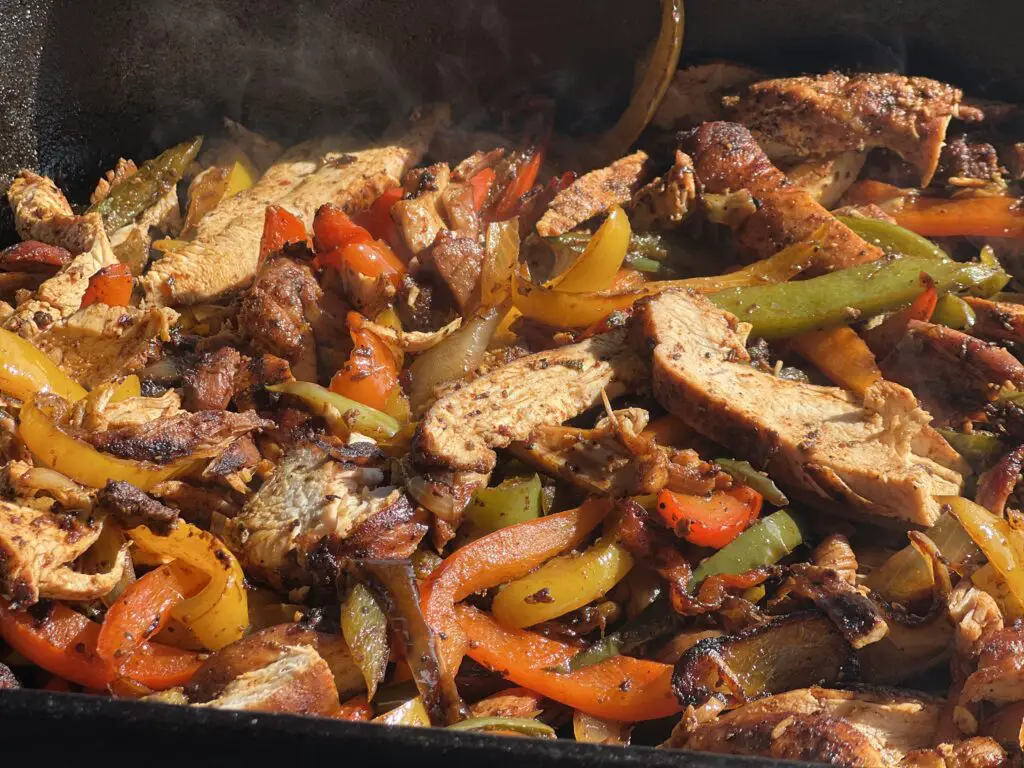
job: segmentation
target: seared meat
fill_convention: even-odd
[[[820,264],[816,271],[830,271],[877,259],[883,255],[881,249],[867,243],[826,211],[807,191],[795,185],[772,164],[745,127],[734,123],[706,123],[689,135],[683,144],[695,161],[698,186],[702,194],[725,194],[745,189],[757,201],[756,210],[744,218],[730,222],[738,245],[750,257],[758,259],[770,256],[793,243],[810,238],[824,226],[825,232],[822,247],[828,258],[827,264]]]
[[[358,559],[406,559],[410,557],[428,531],[428,515],[422,507],[414,507],[402,497],[401,502],[388,505],[367,518],[342,541],[337,553],[339,557]]]
[[[681,224],[693,210],[696,194],[692,159],[677,149],[673,167],[663,176],[647,184],[637,191],[630,202],[628,211],[633,228],[638,230],[661,229],[672,229]]]
[[[802,384],[750,368],[745,343],[749,328],[701,297],[680,292],[668,292],[647,301],[639,312],[639,329],[653,347],[653,385],[656,398],[671,412],[693,428],[767,471],[780,483],[813,504],[842,507],[930,526],[940,513],[935,495],[957,495],[962,487],[963,460],[927,425],[930,417],[918,408],[910,392],[890,382],[881,382],[869,391],[863,402],[843,389]]]
[[[225,540],[239,556],[244,566],[273,581],[291,577],[302,578],[302,572],[310,566],[309,559],[324,539],[328,550],[337,550],[360,525],[381,511],[394,506],[409,506],[404,494],[390,487],[380,487],[384,475],[379,469],[343,464],[333,460],[321,449],[311,445],[304,445],[294,449],[282,460],[258,492],[248,500],[241,513],[227,524]]]
[[[696,730],[685,742],[685,748],[733,754],[748,754],[822,762],[834,765],[863,766],[894,766],[910,752],[932,746],[942,703],[931,699],[897,695],[885,689],[878,690],[844,691],[812,687],[780,694],[747,704]]]
[[[8,666],[4,664],[0,663],[0,690],[13,690],[20,689],[21,685]]]
[[[788,169],[785,174],[793,184],[807,192],[815,202],[827,209],[833,208],[856,180],[865,162],[866,153],[851,151],[826,158],[806,160]]]
[[[925,750],[917,750],[908,754],[900,764],[900,768],[1001,768],[1008,764],[1008,755],[992,738],[974,737],[955,744],[943,743],[933,749]]]
[[[846,537],[838,533],[834,533],[829,535],[816,546],[812,554],[811,560],[815,566],[833,571],[848,584],[852,586],[856,584],[858,565],[857,558]]]
[[[682,68],[677,71],[653,119],[653,124],[659,128],[676,130],[695,127],[701,123],[725,119],[725,109],[722,104],[723,97],[735,93],[749,84],[763,78],[763,74],[756,69],[726,61],[719,61]]]
[[[164,505],[130,483],[110,480],[98,493],[96,501],[98,506],[108,512],[125,527],[145,525],[158,532],[167,532],[178,519],[178,512]]]
[[[969,144],[965,136],[961,135],[954,138],[944,145],[936,174],[937,178],[943,180],[949,185],[962,187],[981,186],[990,183],[1002,184],[1004,180],[997,150],[992,144],[982,142]]]
[[[391,214],[412,254],[418,254],[431,246],[439,232],[447,228],[443,215],[442,197],[450,182],[450,171],[447,164],[441,163],[424,168],[413,170],[406,174],[403,183],[406,193],[405,197],[392,205]]]
[[[227,408],[234,394],[236,380],[242,367],[248,363],[249,359],[240,354],[235,348],[226,346],[204,356],[199,361],[194,368],[184,374],[182,402],[185,408],[190,411],[223,410]]]
[[[59,246],[43,243],[39,241],[27,240],[11,246],[0,252],[0,272],[7,272],[41,274],[51,277],[63,267],[68,265],[72,259],[71,254],[65,249]]]
[[[509,447],[511,452],[522,460],[579,487],[588,493],[620,497],[655,493],[665,487],[668,477],[668,461],[654,442],[640,440],[639,435],[647,426],[649,415],[642,409],[632,408],[615,412],[616,424],[608,418],[603,419],[592,429],[547,425],[538,426],[526,441],[513,443]],[[623,438],[622,431],[629,431]]]
[[[35,604],[41,597],[80,600],[93,599],[108,593],[120,579],[126,564],[126,553],[122,552],[111,570],[103,574],[82,574],[67,567],[88,549],[100,535],[103,526],[94,522],[84,523],[73,515],[62,515],[6,501],[0,501],[0,596],[22,606]]]
[[[148,302],[159,305],[193,304],[204,302],[246,287],[256,275],[265,208],[272,203],[284,206],[311,222],[316,209],[326,202],[332,202],[350,213],[365,209],[387,188],[396,185],[406,169],[419,161],[439,124],[448,121],[448,110],[440,108],[428,111],[406,134],[395,141],[361,149],[348,137],[330,137],[303,143],[286,152],[263,176],[255,186],[223,201],[200,222],[194,239],[157,262],[142,280]]]
[[[543,237],[557,236],[573,229],[594,216],[609,212],[614,206],[627,203],[644,181],[648,157],[646,153],[639,151],[613,162],[610,166],[593,171],[578,178],[566,189],[558,193],[536,225],[537,233]]]
[[[849,150],[862,151],[877,147],[885,147],[895,152],[917,169],[923,186],[927,186],[935,172],[949,122],[958,112],[962,91],[931,79],[887,73],[846,75],[834,72],[822,75],[767,80],[751,84],[737,96],[727,97],[723,100],[735,119],[749,126],[767,152],[775,159],[828,155]]]
[[[986,701],[1003,704],[1024,701],[1024,630],[1018,627],[1007,627],[993,633],[979,654],[977,668],[965,681],[959,699],[959,705],[964,706],[977,702]]]
[[[229,445],[242,436],[252,431],[271,426],[272,422],[262,419],[254,412],[237,413],[226,411],[204,411],[195,414],[183,411],[170,416],[136,425],[116,427],[87,434],[85,438],[100,450],[122,458],[159,463],[166,463],[185,456],[198,459],[216,457]]]
[[[516,440],[527,440],[534,429],[542,425],[557,425],[598,404],[603,389],[610,398],[644,385],[646,377],[642,362],[627,340],[625,330],[618,330],[575,344],[521,358],[455,389],[434,403],[421,421],[414,440],[413,457],[419,466],[488,473],[495,465],[494,448],[503,447]]]
[[[337,715],[340,705],[331,670],[324,659],[310,646],[286,647],[280,657],[261,669],[246,672],[229,683],[217,698],[197,706],[226,709],[326,716]]]
[[[16,230],[23,239],[36,240],[66,248],[74,257],[68,265],[40,286],[34,298],[19,305],[15,313],[5,320],[4,327],[26,337],[32,336],[42,329],[78,311],[90,277],[100,269],[118,263],[98,214],[75,216],[68,202],[51,180],[28,171],[22,171],[8,189],[7,196],[14,213]]]
[[[467,316],[479,301],[478,289],[484,257],[483,247],[475,238],[459,234],[446,230],[440,230],[429,252],[429,259],[434,268],[447,285],[455,299],[462,314]]]
[[[236,516],[240,510],[241,504],[235,501],[231,495],[224,493],[223,489],[198,487],[183,481],[166,481],[153,487],[148,494],[174,510],[186,521],[206,529],[210,528],[215,513],[229,519]]]
[[[265,668],[296,647],[310,647],[322,657],[331,670],[339,696],[345,697],[364,689],[365,683],[342,636],[315,631],[291,622],[268,627],[226,646],[210,656],[190,680],[185,690],[189,700],[195,703],[208,702],[219,697],[232,682],[244,674]]]
[[[294,379],[287,361],[270,354],[265,354],[254,358],[245,358],[235,381],[233,399],[238,410],[252,410],[258,407],[257,403],[264,401],[267,396],[266,386],[293,380]]]
[[[976,313],[976,323],[971,329],[972,334],[991,340],[1006,341],[1024,343],[1024,306],[1014,303],[993,301],[976,297],[963,297]]]
[[[173,310],[166,308],[139,309],[130,307],[119,307],[98,303],[80,310],[67,318],[52,325],[33,339],[33,344],[61,367],[70,377],[86,387],[93,387],[115,376],[124,376],[138,371],[162,355],[161,344],[170,338],[169,328],[177,320],[178,314]]]
[[[450,183],[442,194],[443,211],[451,229],[461,235],[475,239],[480,236],[483,225],[482,217],[474,204],[474,193],[472,185],[468,183]]]
[[[256,350],[287,359],[297,379],[309,381],[317,381],[317,355],[313,327],[320,317],[320,301],[323,294],[310,266],[302,261],[285,256],[270,258],[259,270],[252,285],[242,299],[238,316],[239,328]]]

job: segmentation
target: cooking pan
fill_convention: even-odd
[[[142,158],[197,132],[216,130],[225,115],[284,141],[347,125],[371,131],[425,100],[452,101],[458,117],[470,125],[481,101],[537,91],[556,97],[559,129],[583,135],[608,125],[627,102],[635,61],[657,32],[658,8],[654,0],[433,0],[415,3],[379,0],[1,0],[0,17],[0,189],[20,167],[37,168],[82,202],[98,175],[120,156]],[[781,766],[770,760],[508,738],[424,729],[389,728],[287,716],[227,712],[34,691],[0,692],[0,752],[5,759],[22,749],[47,761],[109,759],[220,765],[280,758],[343,761],[366,756],[381,764],[588,766]],[[820,71],[831,67],[909,72],[951,81],[975,96],[1024,101],[1024,57],[1019,56],[1019,30],[1024,28],[1024,4],[1016,0],[901,0],[864,0],[856,4],[816,0],[689,0],[684,61],[724,57],[782,72]],[[8,207],[0,204],[0,246],[15,239]]]

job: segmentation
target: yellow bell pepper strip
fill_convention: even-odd
[[[625,656],[616,656],[601,663],[568,673],[549,671],[563,665],[574,656],[579,648],[526,630],[505,628],[490,616],[470,606],[460,605],[456,610],[461,630],[470,640],[467,652],[475,661],[501,674],[507,679],[560,703],[598,717],[627,722],[635,722],[669,717],[682,709],[671,691],[672,666]]]
[[[65,475],[84,486],[101,489],[110,480],[127,481],[145,491],[161,482],[186,475],[198,465],[187,457],[162,466],[150,463],[123,459],[100,452],[88,443],[79,440],[62,431],[55,421],[54,404],[44,399],[34,399],[23,406],[20,413],[19,434],[25,444],[40,463]]]
[[[840,326],[832,329],[807,332],[794,337],[788,343],[802,357],[813,365],[834,383],[843,388],[862,395],[869,387],[882,379],[882,375],[874,356],[862,338],[849,326]]]
[[[378,439],[394,437],[400,430],[402,426],[394,417],[313,383],[301,381],[292,381],[266,387],[269,391],[293,396],[302,400],[316,413],[324,418],[335,432],[343,436],[355,431]]]
[[[416,696],[397,707],[373,719],[372,722],[388,725],[400,725],[414,727],[430,727],[430,719],[421,697]]]
[[[603,156],[609,161],[619,158],[635,143],[656,112],[677,70],[684,34],[684,0],[662,0],[661,24],[658,37],[644,71],[643,76],[633,94],[628,107],[613,127],[600,137],[598,145]]]
[[[178,604],[171,610],[171,616],[187,626],[206,649],[217,650],[242,637],[249,624],[246,594],[242,569],[234,555],[213,535],[181,520],[166,536],[157,535],[144,525],[126,531],[137,546],[148,554],[170,557],[208,576],[210,580],[198,593]]]
[[[436,568],[422,586],[423,612],[429,625],[438,634],[440,655],[448,670],[457,670],[465,653],[466,640],[455,617],[455,604],[478,590],[494,587],[525,575],[545,562],[580,543],[611,511],[613,503],[605,499],[592,499],[575,509],[503,528],[455,551]]]
[[[1008,197],[979,197],[950,200],[918,197],[907,199],[902,207],[892,213],[898,224],[920,235],[928,237],[972,236],[979,237],[1024,238],[1024,210],[1020,199]]]
[[[1002,578],[1012,596],[1019,602],[1024,603],[1024,532],[1014,529],[1005,518],[998,517],[980,505],[961,497],[942,497],[939,501],[949,505],[950,510],[976,545],[981,549],[990,564]]]
[[[960,297],[953,294],[946,294],[937,303],[931,321],[959,331],[970,331],[977,322],[977,315],[971,303]]]
[[[477,489],[465,511],[466,521],[480,533],[491,533],[504,527],[540,518],[542,486],[539,475],[535,474],[528,478],[516,477],[508,478],[497,486]]]
[[[495,597],[492,604],[492,613],[504,626],[520,628],[532,626],[558,617],[584,606],[604,595],[626,576],[633,566],[633,557],[622,545],[612,538],[599,541],[580,555],[565,555],[552,559],[535,571],[508,584]]]
[[[141,383],[139,378],[135,373],[122,378],[115,386],[115,388],[110,398],[110,402],[114,403],[121,402],[127,399],[141,396]]]
[[[28,403],[38,392],[51,392],[71,402],[79,400],[87,391],[71,379],[52,361],[29,342],[12,332],[0,329],[0,392]]]
[[[630,243],[631,229],[628,217],[620,206],[615,206],[590,240],[583,254],[562,273],[548,283],[548,287],[556,287],[560,291],[574,293],[586,293],[604,290],[610,287],[624,260]]]

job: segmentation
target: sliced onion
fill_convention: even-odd
[[[412,381],[410,400],[414,413],[419,413],[433,399],[436,388],[443,383],[466,376],[478,367],[483,360],[487,347],[505,313],[497,308],[489,308],[466,322],[460,329],[416,359],[409,368]]]

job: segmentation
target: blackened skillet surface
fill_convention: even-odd
[[[344,125],[379,126],[417,102],[438,98],[451,100],[468,123],[479,100],[531,89],[558,95],[560,127],[581,132],[606,124],[627,99],[633,61],[657,29],[657,3],[627,0],[290,0],[0,0],[0,189],[20,166],[42,169],[81,200],[99,173],[120,155],[143,158],[188,135],[215,127],[223,114],[285,140]],[[6,756],[73,757],[77,764],[131,758],[148,764],[262,764],[279,757],[316,765],[370,758],[378,765],[514,766],[765,766],[782,764],[766,760],[501,738],[423,729],[390,729],[294,717],[180,708],[82,696],[0,691],[0,751]],[[1016,0],[903,0],[863,0],[856,4],[818,0],[690,0],[687,4],[686,61],[725,57],[786,71],[818,71],[830,67],[904,71],[951,80],[975,95],[1024,100],[1024,62],[1017,37],[1024,26],[1024,4]],[[14,239],[8,207],[0,203],[0,244]]]

